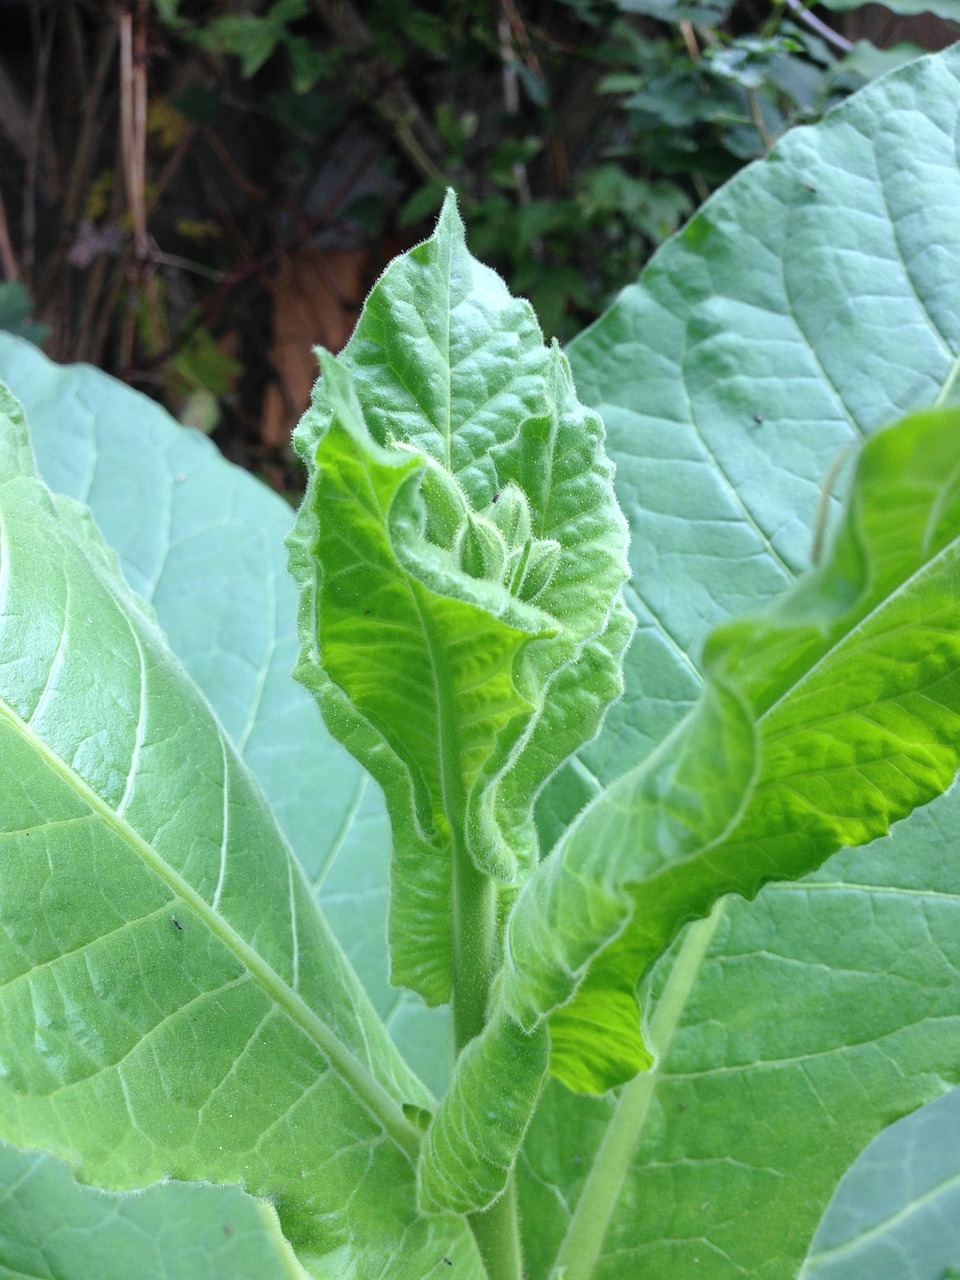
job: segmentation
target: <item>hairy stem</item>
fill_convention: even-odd
[[[496,890],[492,880],[477,869],[461,837],[455,843],[453,887],[454,910],[453,1015],[456,1050],[458,1054],[485,1026],[490,989],[497,963]],[[514,1177],[511,1173],[504,1192],[488,1210],[470,1215],[469,1222],[490,1280],[522,1280],[523,1268]]]
[[[470,1215],[469,1222],[490,1280],[520,1280],[524,1276],[514,1173],[511,1173],[504,1192],[487,1211]]]
[[[436,679],[440,742],[439,756],[444,813],[451,829],[453,851],[452,882],[452,1000],[455,1046],[458,1054],[483,1030],[487,1019],[487,1005],[499,958],[496,887],[492,879],[476,867],[465,840],[466,802],[456,734],[456,711],[448,688],[441,679]],[[523,1273],[515,1189],[512,1174],[504,1192],[490,1209],[468,1217],[490,1280],[521,1280]],[[443,649],[418,591],[416,595],[424,634],[432,657],[434,674],[442,669]]]
[[[496,905],[495,888],[491,879],[476,868],[462,838],[455,841],[453,884],[453,1011],[455,1044],[458,1054],[485,1026],[488,999],[496,963]]]
[[[670,973],[650,1022],[650,1037],[658,1055],[658,1063],[653,1069],[639,1075],[623,1088],[577,1203],[551,1273],[552,1280],[589,1280],[595,1269],[612,1216],[634,1157],[660,1076],[660,1064],[666,1055],[721,915],[722,900],[715,905],[711,916],[690,926]]]

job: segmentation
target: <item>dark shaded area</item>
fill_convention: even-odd
[[[543,0],[450,0],[429,10],[401,0],[351,4],[343,0],[88,2],[84,0],[0,0],[0,291],[0,326],[25,331],[57,361],[90,361],[163,401],[178,418],[213,434],[225,453],[288,493],[300,482],[286,439],[314,380],[313,343],[336,349],[347,339],[366,291],[390,257],[427,233],[447,184],[457,189],[473,249],[533,301],[547,333],[567,339],[598,315],[617,288],[635,278],[649,254],[740,166],[762,155],[791,124],[813,120],[839,98],[923,48],[943,47],[957,33],[943,19],[905,19],[879,4],[847,16],[805,10],[799,0]]]

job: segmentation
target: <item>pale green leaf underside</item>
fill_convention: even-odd
[[[0,373],[25,407],[39,473],[52,490],[88,504],[98,526],[119,557],[125,579],[152,607],[173,651],[210,702],[245,763],[251,768],[317,893],[329,923],[406,1058],[440,1092],[447,1072],[445,1019],[409,994],[389,987],[386,936],[389,829],[381,792],[366,772],[325,729],[313,698],[290,676],[297,658],[296,589],[287,572],[284,540],[293,522],[289,505],[246,472],[228,463],[206,438],[177,424],[159,405],[91,366],[58,366],[25,341],[0,332]]]
[[[766,160],[751,166],[708,201],[685,229],[655,255],[639,284],[626,288],[609,311],[568,349],[579,394],[603,414],[621,504],[630,523],[632,580],[627,599],[638,616],[638,632],[626,658],[624,699],[610,711],[598,742],[581,755],[603,784],[646,755],[674,726],[699,693],[696,657],[710,627],[770,602],[808,565],[822,485],[841,451],[871,432],[956,390],[960,352],[960,314],[954,285],[960,266],[960,174],[956,158],[959,58],[950,52],[918,62],[858,93],[817,126],[789,131]]]
[[[114,567],[88,516],[62,499],[55,501],[23,467],[23,431],[9,418],[1,435],[0,744],[6,780],[0,801],[4,867],[2,976],[3,1136],[21,1146],[44,1145],[79,1165],[85,1178],[119,1189],[166,1177],[232,1182],[283,1203],[283,1228],[298,1249],[315,1255],[352,1249],[351,1217],[390,1188],[391,1203],[412,1223],[400,1254],[413,1269],[441,1253],[461,1229],[441,1223],[414,1229],[414,1133],[402,1115],[403,1103],[429,1104],[429,1096],[404,1067],[318,913],[311,894],[246,771]],[[396,1234],[367,1241],[365,1266],[396,1253]]]
[[[314,405],[298,429],[297,442],[312,474],[291,546],[291,568],[302,588],[300,677],[317,695],[329,726],[382,784],[391,814],[395,851],[390,930],[394,981],[412,986],[433,1003],[449,999],[451,978],[451,877],[457,849],[502,882],[515,882],[537,859],[532,805],[541,787],[563,760],[596,731],[604,710],[620,690],[620,657],[633,625],[619,595],[625,572],[625,533],[602,448],[603,425],[576,400],[566,362],[558,350],[547,351],[530,305],[511,298],[499,277],[470,257],[451,196],[433,237],[391,265],[368,299],[356,331],[340,358],[325,357]]]
[[[868,441],[860,458],[848,509],[827,562],[758,619],[731,624],[712,635],[705,651],[706,692],[691,720],[645,763],[602,795],[525,887],[511,917],[501,995],[507,1008],[529,1028],[551,1009],[552,1070],[572,1087],[599,1092],[634,1075],[649,1062],[639,1034],[639,1011],[630,1007],[636,982],[688,918],[706,913],[718,896],[734,891],[752,898],[764,882],[805,875],[840,847],[865,843],[951,785],[960,756],[960,413],[946,410],[907,420]],[[590,969],[574,995],[570,977]],[[591,937],[583,922],[595,918],[600,924]]]
[[[20,1152],[0,1143],[0,1177],[5,1187],[0,1218],[0,1274],[13,1280],[163,1280],[208,1280],[212,1276],[241,1280],[306,1280],[307,1276],[281,1232],[276,1212],[270,1205],[247,1196],[236,1187],[221,1188],[177,1183],[158,1184],[136,1194],[106,1193],[77,1185],[62,1162],[39,1152]]]
[[[842,1179],[815,1236],[799,1280],[858,1280],[865,1275],[874,1280],[941,1280],[950,1266],[960,1266],[960,1087],[897,1122],[873,1141]]]

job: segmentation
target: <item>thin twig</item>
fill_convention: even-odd
[[[853,47],[853,43],[835,31],[813,13],[809,12],[802,0],[786,0],[786,4],[797,17],[801,21],[828,43],[842,52],[849,52]]]
[[[58,212],[59,236],[56,249],[35,289],[36,311],[44,312],[61,290],[69,248],[74,243],[83,202],[89,191],[90,172],[96,157],[96,150],[102,135],[105,112],[103,98],[113,62],[117,38],[116,26],[112,21],[101,34],[93,75],[84,91],[81,123],[74,142],[70,143],[71,155],[66,172],[66,189]]]
[[[370,30],[351,0],[313,0],[313,4],[333,35],[338,46],[347,56],[347,70],[354,80],[365,104],[379,114],[391,127],[401,147],[413,165],[427,181],[446,187],[450,182],[438,166],[446,150],[437,131],[420,109],[406,81],[394,72],[383,58],[368,58],[373,40]]]
[[[520,116],[520,107],[519,76],[517,70],[517,61],[512,44],[512,24],[506,0],[501,0],[501,11],[497,24],[497,30],[502,70],[504,109],[508,116]],[[524,205],[529,204],[531,200],[530,184],[525,163],[519,159],[512,167],[514,179],[520,203]]]
[[[696,35],[693,24],[690,20],[684,19],[679,24],[682,37],[688,53],[692,62],[697,63],[700,59],[700,50],[696,39]]]
[[[764,147],[765,151],[769,152],[775,141],[771,136],[765,126],[756,92],[754,89],[747,89],[747,96],[750,108],[751,118]]]
[[[225,275],[223,271],[212,269],[191,260],[175,254],[164,253],[154,248],[152,255],[152,259],[155,263],[199,275],[218,284],[224,280]]]
[[[236,164],[214,128],[208,125],[203,128],[204,138],[219,159],[229,177],[239,189],[257,201],[264,201],[267,197],[267,193],[263,187],[250,180]]]
[[[4,278],[8,281],[17,279],[19,274],[16,260],[10,238],[4,203],[0,193],[0,268],[2,268]]]
[[[150,257],[150,246],[146,223],[145,192],[147,84],[146,79],[146,0],[135,0],[135,7],[126,6],[119,15],[120,31],[121,129],[123,165],[128,205],[133,227],[134,250],[137,259],[144,262]]]
[[[0,62],[0,132],[11,144],[22,160],[26,162],[30,154],[32,130],[30,112],[5,67]]]
[[[88,87],[84,88],[82,118],[79,136],[69,167],[69,175],[61,214],[63,239],[72,238],[81,203],[88,185],[90,171],[102,132],[102,101],[116,48],[117,32],[112,23],[101,32],[95,67]]]

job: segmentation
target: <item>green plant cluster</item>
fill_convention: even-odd
[[[273,1276],[294,1280],[596,1280],[761,1277],[901,1280],[905,1257],[920,1280],[942,1280],[960,1255],[955,1213],[960,1123],[960,792],[960,309],[953,284],[960,270],[960,49],[885,76],[726,184],[567,352],[545,342],[532,308],[471,254],[452,192],[431,236],[394,260],[371,291],[347,347],[321,358],[322,375],[295,439],[310,478],[299,514],[141,396],[89,366],[57,367],[24,338],[1,337],[0,411],[0,1263],[7,1275],[79,1280]]]

